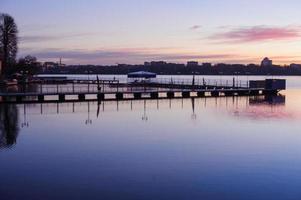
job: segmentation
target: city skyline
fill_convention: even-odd
[[[179,0],[173,1],[145,1],[131,0],[126,2],[118,0],[109,1],[98,1],[94,0],[87,2],[76,0],[71,2],[67,0],[40,1],[36,0],[23,1],[17,0],[2,0],[0,4],[2,12],[12,15],[15,19],[19,29],[20,47],[18,57],[30,54],[42,61],[56,61],[61,57],[66,64],[91,64],[110,65],[118,63],[141,64],[145,61],[162,60],[169,62],[184,63],[190,60],[195,60],[199,62],[226,63],[238,63],[243,64],[254,63],[258,64],[266,56],[270,58],[277,64],[301,63],[301,22],[297,22],[301,15],[298,10],[301,3],[295,0],[290,0],[285,2],[268,0],[263,2],[256,0],[251,2],[234,0],[222,1],[194,1],[184,2]]]

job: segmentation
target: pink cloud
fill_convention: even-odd
[[[190,27],[190,30],[197,30],[201,28],[203,26],[197,25],[193,25],[195,26]]]
[[[233,43],[248,42],[260,42],[265,41],[284,40],[288,40],[300,38],[300,28],[298,27],[275,27],[257,26],[253,26],[255,27],[239,28],[233,29],[225,32],[216,34],[209,37],[209,39],[216,40]]]

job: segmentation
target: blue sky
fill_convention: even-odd
[[[254,1],[238,0],[163,0],[77,0],[0,0],[0,12],[8,13],[14,17],[18,25],[20,34],[20,45],[19,56],[30,54],[37,56],[42,61],[55,61],[62,57],[64,62],[71,64],[104,64],[127,63],[141,63],[152,60],[162,60],[183,63],[189,60],[196,60],[200,62],[256,63],[266,56],[270,57],[278,64],[288,64],[294,62],[301,62],[301,15],[300,9],[301,2],[296,0],[281,1],[277,0]]]

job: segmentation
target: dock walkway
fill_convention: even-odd
[[[150,83],[137,83],[125,84],[119,83],[114,80],[114,82],[109,82],[99,81],[98,84],[90,88],[90,84],[83,90],[77,90],[74,85],[58,85],[50,90],[42,87],[44,86],[37,87],[35,91],[18,92],[1,92],[0,95],[1,100],[0,103],[10,103],[14,102],[16,103],[33,102],[58,101],[62,102],[72,100],[80,101],[93,100],[103,101],[108,100],[122,100],[145,99],[179,98],[202,97],[240,96],[253,95],[277,94],[281,90],[285,89],[285,84],[283,87],[283,80],[272,80],[273,85],[267,84],[269,87],[257,86],[252,82],[253,87],[240,87],[233,84],[233,86],[227,85],[223,86],[221,85],[217,85],[191,84],[193,85],[186,84]],[[271,81],[266,80],[269,84]],[[282,83],[279,86],[279,81]]]

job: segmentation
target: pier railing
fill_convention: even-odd
[[[131,92],[135,91],[140,92],[147,91],[145,92],[155,91],[178,90],[176,91],[191,89],[189,90],[198,89],[217,89],[242,88],[246,89],[249,88],[248,81],[238,80],[235,79],[231,80],[215,79],[193,78],[177,78],[171,77],[169,78],[159,78],[147,80],[141,80],[129,79],[125,82],[122,80],[118,80],[114,78],[110,79],[102,80],[97,81],[92,79],[88,80],[79,80],[57,81],[51,84],[45,84],[42,82],[38,82],[34,84],[28,85],[19,85],[13,88],[6,88],[2,89],[1,93],[38,93],[42,94],[57,93],[66,93],[70,94],[75,93],[102,93],[127,92]]]
[[[272,94],[276,94],[280,91],[286,89],[286,81],[282,79],[267,79],[264,81],[250,81],[250,88],[247,82],[244,84],[233,79],[232,83],[228,80],[213,81],[198,80],[194,79],[190,81],[186,79],[185,80],[161,79],[160,81],[156,80],[157,81],[144,80],[125,83],[113,82],[106,82],[98,80],[96,84],[90,81],[84,83],[72,82],[66,82],[63,84],[45,84],[41,83],[35,84],[26,84],[10,87],[5,87],[6,91],[0,91],[0,102],[36,102],[59,101],[59,102],[72,100],[81,101],[95,99],[99,101],[106,100],[129,100],[146,98],[150,99],[173,98],[207,97],[234,96],[253,95]]]
[[[196,85],[201,85],[205,83],[209,85],[226,86],[224,85],[233,86],[233,81],[238,88],[238,86],[242,87],[246,87],[247,85],[248,80],[241,79],[235,76],[231,77],[210,78],[206,77],[206,78],[199,75],[197,76],[183,76],[185,77],[179,76],[173,76],[159,77],[146,80],[146,81],[150,82],[163,83],[170,83],[172,82],[178,84],[192,84],[194,78],[194,80]],[[35,80],[45,81],[50,80],[54,81],[55,80],[65,82],[75,82],[88,83],[86,82],[96,83],[97,81],[97,75],[93,75],[85,77],[80,76],[66,77],[66,79],[61,79],[60,75],[58,78],[54,77],[47,78],[43,77],[35,77]],[[110,83],[114,83],[118,82],[123,84],[128,83],[135,81],[141,81],[144,79],[131,78],[116,76],[109,77],[98,75],[100,82]]]
[[[214,79],[196,78],[193,81],[193,78],[184,78],[178,79],[180,78],[176,78],[170,77],[172,78],[159,78],[151,80],[149,81],[152,83],[168,84],[173,85],[186,85],[203,86],[207,86],[226,87],[234,87],[247,88],[249,87],[248,80],[241,80],[235,79],[235,78],[231,80],[229,79]]]

